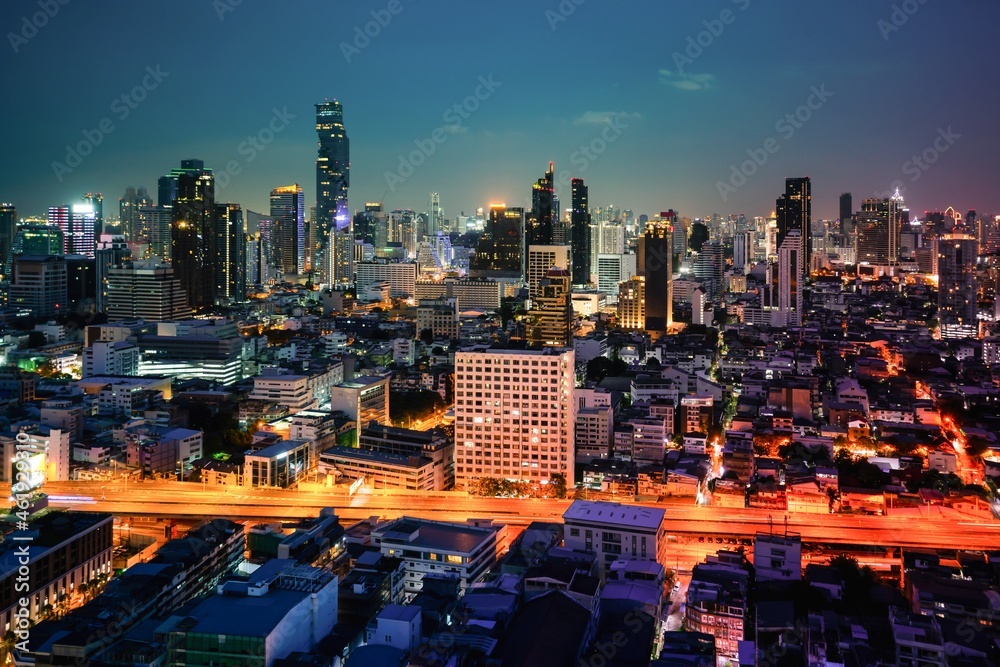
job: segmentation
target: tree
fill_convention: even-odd
[[[599,382],[610,374],[613,366],[613,361],[603,356],[599,356],[587,362],[587,379],[590,381]]]
[[[691,227],[691,231],[689,241],[689,248],[694,252],[701,252],[703,244],[709,240],[709,232],[707,226],[700,222],[695,222]]]
[[[565,475],[562,473],[553,473],[550,477],[550,485],[553,496],[558,499],[565,499],[567,495],[567,483]]]
[[[40,331],[28,331],[27,349],[35,349],[43,346],[47,343],[47,339],[44,333]]]
[[[433,343],[434,337],[432,329],[426,328],[420,331],[419,337],[421,341],[428,345]]]

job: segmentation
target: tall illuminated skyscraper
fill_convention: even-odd
[[[666,333],[672,323],[672,267],[673,233],[671,224],[665,218],[651,220],[647,223],[642,241],[642,251],[640,255],[644,267],[645,285],[644,297],[645,301],[645,327],[648,332]]]
[[[215,304],[218,296],[216,266],[219,260],[218,245],[217,213],[215,203],[215,181],[212,171],[204,167],[203,160],[182,160],[181,168],[173,170],[169,176],[176,180],[176,196],[174,203],[171,233],[172,265],[187,295],[188,303],[195,310],[209,308]]]
[[[242,208],[238,203],[216,204],[218,230],[218,260],[216,269],[218,297],[219,301],[241,301],[245,298],[247,283],[247,244],[246,227]]]
[[[140,211],[143,207],[153,206],[153,202],[145,187],[136,188],[128,186],[124,194],[119,200],[119,207],[120,233],[126,236],[128,241],[149,241],[149,232],[143,229]]]
[[[889,267],[898,262],[898,256],[901,232],[905,215],[902,196],[897,191],[893,197],[886,199],[864,199],[856,220],[857,244],[857,255],[858,263],[864,265]]]
[[[525,232],[525,246],[532,245],[553,245],[553,231],[558,213],[554,208],[554,163],[550,161],[548,171],[532,187],[532,208],[527,220]]]
[[[476,253],[471,263],[472,277],[522,277],[522,247],[524,231],[524,208],[507,208],[505,204],[491,204],[488,222],[477,247]]]
[[[966,233],[944,234],[938,242],[938,318],[942,338],[954,338],[975,337],[977,333],[978,296],[979,288],[976,266],[978,251],[978,241],[974,235]]]
[[[305,272],[305,251],[306,245],[305,232],[304,195],[301,186],[296,184],[277,188],[270,192],[270,214],[274,225],[272,242],[274,242],[276,266],[285,275],[298,275]]]
[[[70,206],[65,205],[50,207],[48,213],[49,224],[57,226],[63,234],[63,254],[75,254],[94,257],[95,249],[95,240],[94,233],[96,226],[96,215],[92,204],[81,203]]]
[[[804,251],[799,230],[793,228],[788,233],[779,248],[777,270],[773,272],[772,295],[772,302],[774,309],[771,316],[771,325],[775,327],[796,327],[802,325],[802,274],[797,270],[801,261],[798,256]]]
[[[0,203],[0,282],[7,280],[10,268],[9,262],[17,230],[17,223],[18,221],[16,207],[12,204],[6,203]]]
[[[591,282],[592,266],[591,267],[592,249],[591,216],[589,209],[589,189],[584,183],[584,179],[574,178],[571,182],[572,195],[571,202],[572,260],[572,283],[576,285],[584,285]]]
[[[321,281],[333,284],[348,284],[353,280],[352,271],[353,237],[348,202],[350,160],[349,141],[343,121],[343,106],[337,101],[326,101],[316,105],[316,128],[318,136],[318,156],[316,164],[317,185],[316,204],[316,238],[310,240],[321,248],[320,253],[322,258],[320,274]]]
[[[444,231],[444,220],[439,193],[430,193],[430,209],[427,227],[427,235],[431,237],[435,236],[440,231]]]
[[[799,259],[801,265],[798,270],[804,274],[808,272],[812,253],[811,226],[811,182],[810,177],[786,178],[786,191],[776,202],[777,235],[776,242],[776,248],[781,247],[785,237],[790,230],[796,229],[800,231],[803,250]]]

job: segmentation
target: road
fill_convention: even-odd
[[[80,511],[100,511],[129,516],[176,517],[222,517],[257,520],[290,519],[316,516],[322,507],[333,507],[344,520],[365,519],[374,516],[393,518],[404,515],[444,521],[464,521],[470,518],[491,518],[501,523],[523,526],[535,521],[559,522],[570,500],[510,499],[473,497],[453,492],[434,493],[393,491],[350,497],[338,491],[309,492],[279,489],[209,488],[196,483],[146,482],[124,485],[89,482],[47,483],[45,490],[50,496],[50,505]],[[768,510],[646,504],[665,510],[664,526],[668,534],[698,550],[722,548],[736,538],[750,538],[759,532],[786,530],[799,534],[806,543],[918,548],[987,550],[1000,548],[1000,522],[949,519],[789,513]]]

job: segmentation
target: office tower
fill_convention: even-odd
[[[559,212],[553,209],[554,187],[554,163],[550,161],[548,172],[532,186],[532,208],[526,222],[525,237],[525,245],[553,245],[553,228]]]
[[[505,204],[492,204],[484,232],[479,241],[475,255],[471,263],[471,272],[474,277],[489,277],[498,275],[504,277],[522,277],[522,245],[525,221],[523,208],[507,208]],[[530,245],[545,245],[543,244],[526,244]]]
[[[33,317],[53,317],[70,311],[68,295],[68,271],[65,257],[57,255],[40,256],[36,255],[15,255],[8,290],[8,304],[19,310],[30,312]]]
[[[64,254],[64,239],[62,230],[53,224],[35,223],[26,223],[19,226],[12,245],[11,251],[7,258],[8,266],[12,266],[13,259],[18,255],[32,255],[43,256]]]
[[[898,250],[903,221],[903,201],[898,192],[890,199],[863,199],[861,211],[857,214],[856,225],[858,256],[858,264],[885,267],[890,267],[898,262]]]
[[[704,285],[708,299],[717,299],[721,297],[723,292],[723,270],[724,264],[722,243],[716,239],[704,243],[695,260],[694,267],[695,277]]]
[[[320,272],[321,282],[337,285],[346,285],[352,281],[353,236],[348,204],[350,160],[349,141],[343,121],[343,106],[335,100],[316,104],[316,128],[318,136],[318,155],[316,165],[317,186],[316,213],[319,254],[323,260]]]
[[[618,287],[618,301],[617,314],[618,326],[623,329],[636,331],[645,329],[646,324],[645,311],[645,276],[634,276],[629,279],[620,283]]]
[[[187,294],[173,267],[155,260],[134,261],[131,266],[109,269],[107,281],[107,313],[109,321],[141,319],[151,322],[177,320],[190,316],[191,312],[187,302]]]
[[[379,202],[366,202],[364,211],[358,212],[354,217],[354,237],[356,242],[368,243],[376,247],[382,247],[388,242],[388,217],[383,211],[383,205]]]
[[[77,254],[90,257],[94,257],[95,241],[94,233],[96,221],[96,215],[92,204],[82,203],[70,206],[64,205],[49,208],[48,216],[49,224],[57,226],[62,232],[63,238],[63,254]]]
[[[573,315],[571,282],[571,273],[568,269],[554,267],[549,269],[538,285],[536,297],[532,301],[532,307],[528,314],[527,339],[533,346],[556,347],[572,347]]]
[[[261,273],[261,266],[262,262],[261,249],[260,232],[251,233],[246,236],[246,287],[262,284]]]
[[[598,256],[597,272],[598,276],[598,290],[606,295],[609,302],[617,301],[620,283],[629,279],[637,274],[636,254],[602,254]]]
[[[439,232],[444,231],[444,219],[443,210],[441,206],[440,197],[439,193],[430,193],[430,211],[427,224],[427,232],[428,236],[434,236]]]
[[[527,255],[525,281],[528,286],[529,298],[533,303],[539,294],[539,285],[552,267],[569,271],[572,265],[571,250],[569,246],[560,246],[556,245],[544,246],[531,245],[527,247]]]
[[[418,235],[418,216],[413,210],[393,210],[387,220],[387,242],[399,244],[403,251],[406,259],[413,259],[416,255]]]
[[[840,197],[840,226],[839,233],[844,234],[849,234],[853,232],[853,217],[854,213],[852,193],[843,193]]]
[[[305,238],[304,195],[301,186],[296,184],[277,188],[270,192],[270,214],[274,225],[272,241],[276,250],[275,259],[277,268],[285,275],[299,275],[305,272]]]
[[[754,242],[755,234],[751,231],[740,231],[734,237],[734,270],[741,274],[746,275],[752,270],[754,256]]]
[[[941,236],[938,245],[938,316],[941,338],[954,338],[977,337],[977,324],[979,286],[976,267],[978,252],[978,241],[974,235],[966,233],[954,233]]]
[[[176,193],[171,230],[172,264],[187,294],[188,303],[194,311],[210,308],[216,303],[217,293],[216,265],[218,261],[218,251],[214,176],[211,170],[204,167],[203,161],[192,159],[182,161],[181,168],[173,170],[171,174],[176,176]]]
[[[644,303],[645,327],[649,332],[666,333],[672,323],[672,267],[673,233],[671,224],[664,218],[651,220],[647,223],[642,240],[642,260],[645,279],[645,299]]]
[[[573,266],[572,273],[573,284],[580,285],[585,285],[591,282],[591,250],[592,246],[591,231],[591,216],[589,210],[589,189],[585,184],[583,179],[575,178],[571,180],[572,196],[572,209],[571,218]]]
[[[151,256],[166,262],[172,261],[172,238],[173,206],[143,206],[139,208],[139,228],[135,237],[128,240],[132,241],[148,241]]]
[[[771,300],[774,310],[771,316],[771,325],[775,327],[791,327],[802,326],[802,274],[797,270],[800,260],[798,256],[804,251],[799,230],[793,228],[787,234],[779,249],[777,270],[772,275],[772,284],[773,294]]]
[[[128,186],[124,194],[119,200],[119,214],[121,233],[125,235],[128,241],[150,241],[149,231],[142,225],[141,209],[155,205],[145,187],[136,188]]]
[[[574,488],[574,456],[576,404],[574,400],[575,358],[573,350],[510,350],[479,347],[456,353],[455,367],[456,389],[456,489],[468,489],[476,479],[484,477],[503,478],[541,484],[549,482],[555,473],[564,474],[568,488]]]
[[[218,245],[217,282],[218,298],[228,302],[245,300],[247,281],[247,238],[243,210],[239,204],[228,203],[226,204],[217,204],[217,222],[219,226]]]
[[[9,264],[17,231],[17,215],[16,208],[13,204],[5,203],[0,203],[0,282],[5,282],[9,276],[10,264]]]
[[[99,193],[86,193],[82,198],[83,204],[88,205],[92,208],[94,214],[93,223],[93,237],[96,241],[103,234],[104,230],[103,199],[103,194]]]
[[[810,177],[786,178],[786,191],[776,202],[777,235],[776,244],[780,248],[788,232],[793,229],[799,229],[803,245],[803,252],[799,258],[801,265],[799,269],[800,273],[807,274],[810,264],[812,252],[811,227],[811,182]]]
[[[108,303],[108,279],[111,270],[124,267],[131,262],[132,256],[124,235],[117,235],[105,234],[100,237],[95,254],[96,293],[95,306],[97,312],[106,312]]]

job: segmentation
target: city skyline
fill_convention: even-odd
[[[167,167],[195,157],[220,174],[218,201],[238,202],[247,210],[266,211],[268,192],[282,183],[304,182],[306,202],[316,202],[314,105],[326,99],[341,101],[354,148],[351,212],[363,209],[363,202],[384,200],[387,209],[425,207],[429,192],[439,192],[446,218],[497,202],[530,208],[525,187],[549,160],[556,162],[556,192],[564,207],[570,202],[570,177],[584,178],[591,189],[591,206],[613,203],[651,215],[669,206],[693,218],[715,213],[769,214],[776,184],[791,174],[808,175],[814,180],[814,219],[837,219],[839,194],[852,191],[856,202],[900,188],[914,212],[948,207],[1000,211],[990,185],[998,139],[990,132],[989,109],[996,94],[986,86],[975,104],[864,109],[852,102],[877,85],[907,91],[977,89],[971,62],[996,60],[996,47],[984,38],[996,6],[916,4],[916,12],[894,15],[894,4],[851,2],[793,12],[765,12],[745,0],[693,7],[632,6],[648,19],[637,23],[634,12],[573,3],[574,11],[525,3],[460,11],[447,4],[420,8],[401,3],[395,15],[381,6],[338,8],[329,72],[317,75],[304,65],[310,38],[291,40],[282,57],[237,51],[238,38],[266,24],[275,31],[297,25],[308,38],[334,11],[313,2],[287,15],[232,2],[205,3],[173,16],[164,9],[107,3],[88,16],[70,4],[27,41],[13,40],[6,73],[13,90],[34,91],[41,80],[73,97],[73,105],[15,105],[7,123],[11,151],[22,158],[0,168],[0,201],[13,201],[22,216],[36,215],[94,190],[118,197],[128,185],[149,187]],[[479,48],[489,31],[519,31],[542,42],[564,93],[557,95],[536,76],[534,57],[516,54],[500,59]],[[84,85],[52,60],[53,47],[69,48],[93,25],[113,29],[133,57],[121,60],[112,49],[77,49],[80,60],[103,76]],[[170,31],[129,31],[126,22],[139,18],[166,27],[197,17],[188,26],[197,35],[219,32],[202,55],[184,55],[165,42]],[[446,45],[426,45],[401,60],[394,45],[412,33],[446,29],[457,37]],[[280,75],[292,81],[280,95],[249,95],[249,104],[229,104],[260,77]],[[629,35],[623,49],[579,49],[579,39],[597,27],[604,33]],[[213,88],[198,123],[187,123],[180,111],[196,86]],[[962,31],[964,49],[946,53],[913,47],[947,31]],[[15,4],[0,15],[15,37],[27,7]],[[73,167],[65,147],[87,141],[87,131],[95,146]],[[831,55],[799,57],[829,49],[848,33],[854,48]],[[436,86],[419,85],[420,74],[450,68]],[[359,49],[373,12],[386,23]],[[33,121],[52,129],[36,136],[11,130]],[[779,49],[754,48],[778,33],[785,40]],[[405,104],[385,105],[374,91],[390,91]],[[795,20],[826,29],[791,31]],[[544,111],[523,102],[535,96],[545,100]],[[267,142],[243,143],[268,128]],[[579,150],[593,141],[600,151]],[[104,117],[114,129],[100,131]],[[204,57],[218,66],[202,68]]]

